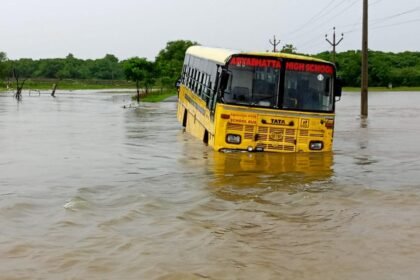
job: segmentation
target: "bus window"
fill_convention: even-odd
[[[232,60],[228,68],[230,72],[230,80],[224,94],[224,103],[263,107],[277,107],[278,91],[278,87],[280,76],[280,61],[274,60],[247,58],[235,57]]]
[[[288,66],[290,62],[286,66],[285,81],[284,86],[283,109],[330,112],[333,110],[333,99],[332,80],[333,70],[332,66],[326,65],[314,67],[307,67],[308,64],[298,63],[292,62],[293,66]],[[304,65],[298,68],[296,65]]]

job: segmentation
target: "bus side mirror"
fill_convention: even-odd
[[[228,70],[224,69],[223,69],[220,76],[220,88],[219,86],[220,91],[224,92],[226,90],[230,76],[230,72]]]
[[[175,86],[178,90],[181,84],[181,78],[180,78],[175,82]]]
[[[342,83],[343,83],[341,78],[336,78],[334,85],[334,96],[336,100],[336,101],[340,101],[342,94]]]

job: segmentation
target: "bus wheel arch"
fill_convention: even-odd
[[[187,109],[184,109],[183,119],[183,123],[182,124],[185,129],[187,125],[187,116],[188,114]]]
[[[209,139],[209,134],[207,130],[205,130],[204,133],[203,138],[203,142],[207,145],[208,145]]]

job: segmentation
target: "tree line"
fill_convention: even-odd
[[[409,51],[398,53],[375,51],[369,50],[369,86],[376,87],[411,87],[420,86],[420,52],[409,52]],[[336,63],[338,74],[343,80],[345,86],[352,87],[360,87],[361,81],[361,59],[362,53],[359,51],[349,51],[338,53],[336,57]],[[327,60],[331,60],[331,53],[327,52],[322,52],[324,53],[317,54],[316,57]]]
[[[140,88],[145,88],[147,92],[153,86],[157,86],[161,88],[166,88],[173,87],[179,76],[182,68],[183,61],[187,48],[198,43],[186,40],[169,41],[165,48],[161,50],[153,61],[140,57],[135,57],[120,61],[114,54],[108,54],[104,57],[99,59],[89,59],[85,60],[77,58],[71,53],[64,58],[42,59],[36,60],[28,58],[24,58],[15,60],[8,59],[6,53],[0,51],[0,87],[4,87],[8,84],[14,87],[19,91],[19,87],[28,79],[34,80],[39,79],[54,79],[58,84],[60,80],[68,79],[81,80],[99,80],[110,81],[127,80],[135,82],[139,95],[140,93]]]
[[[99,59],[89,59],[85,60],[77,58],[70,54],[64,58],[42,59],[36,60],[25,58],[14,60],[8,59],[6,53],[0,51],[0,87],[4,87],[5,83],[17,83],[16,79],[20,79],[20,83],[26,79],[54,79],[58,82],[63,79],[94,80],[112,81],[117,80],[129,80],[136,83],[139,95],[141,87],[147,91],[152,87],[169,88],[173,86],[180,74],[186,49],[198,43],[184,40],[169,41],[165,48],[160,51],[154,61],[139,57],[135,57],[120,61],[114,54],[108,54]],[[369,86],[387,87],[391,85],[395,87],[406,86],[420,86],[420,52],[411,52],[393,53],[377,51],[369,51]],[[343,80],[344,86],[356,87],[360,86],[361,58],[361,51],[347,51],[336,54],[338,74]],[[313,56],[326,60],[331,60],[331,52],[323,52]],[[296,49],[290,44],[281,51],[296,53]]]

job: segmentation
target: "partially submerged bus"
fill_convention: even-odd
[[[309,57],[283,53],[268,53],[241,52],[223,49],[194,46],[187,49],[181,77],[178,84],[178,104],[177,117],[180,123],[185,127],[186,131],[218,151],[233,150],[279,152],[319,152],[332,151],[335,102],[341,95],[341,84],[337,81],[334,64],[329,62]]]

